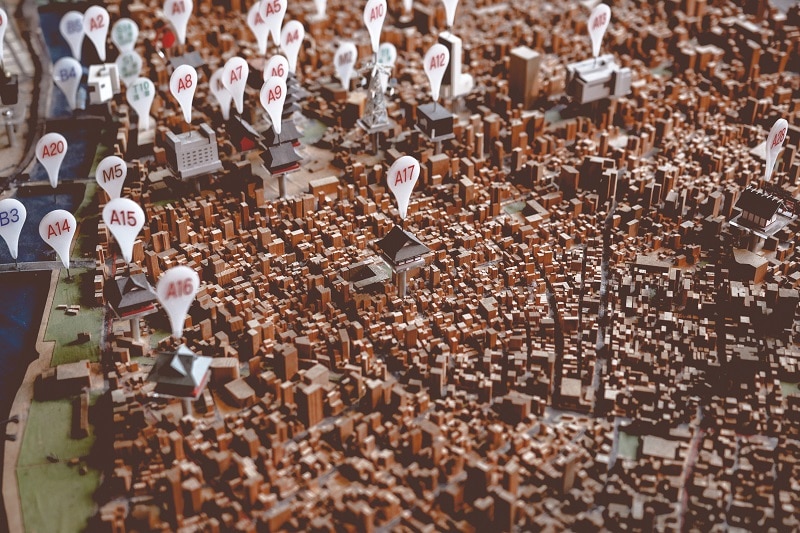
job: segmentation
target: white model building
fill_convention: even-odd
[[[116,63],[107,63],[106,64],[92,65],[89,68],[87,80],[90,104],[95,105],[104,103],[110,100],[116,94],[120,93],[120,82]]]
[[[567,65],[567,92],[580,104],[596,101],[608,97],[619,97],[629,94],[631,87],[631,70],[626,67],[622,68],[617,65],[613,55],[607,54],[599,57],[585,60]]]
[[[468,94],[474,88],[474,80],[471,75],[462,72],[462,40],[450,32],[446,31],[440,34],[438,41],[442,44],[447,47],[450,53],[450,60],[449,65],[445,72],[442,82],[443,96],[451,98],[454,98]]]
[[[200,131],[191,131],[177,135],[172,132],[167,132],[167,144],[166,148],[168,161],[181,180],[183,180],[218,171],[223,168],[219,158],[215,132],[206,124],[200,124]]]

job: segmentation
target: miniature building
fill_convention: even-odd
[[[222,165],[219,158],[215,132],[206,124],[200,124],[200,132],[192,131],[178,135],[167,131],[167,158],[173,170],[177,172],[182,180],[222,170]]]
[[[174,352],[160,353],[157,357],[154,365],[147,379],[157,384],[153,392],[162,395],[183,398],[197,398],[200,394],[208,381],[210,374],[211,357],[197,356],[183,344]]]
[[[454,115],[441,105],[434,103],[430,103],[421,105],[417,107],[417,128],[432,141],[436,142],[449,139],[454,138],[453,129]]]
[[[120,82],[118,72],[117,65],[113,63],[106,63],[108,64],[90,65],[87,79],[90,102],[93,105],[101,104],[110,100],[116,94],[120,93]]]
[[[631,71],[628,67],[620,68],[616,63],[613,55],[607,54],[597,58],[593,58],[567,65],[568,78],[567,83],[567,91],[577,102],[582,104],[595,101],[609,97],[619,97],[629,94],[631,87]]]
[[[450,62],[442,80],[442,87],[446,96],[454,98],[468,93],[474,88],[474,80],[472,76],[462,72],[462,40],[448,31],[439,34],[438,42],[447,47],[450,53]]]
[[[783,202],[778,198],[758,189],[747,187],[742,193],[735,207],[740,209],[741,213],[738,218],[738,222],[742,225],[752,227],[759,230],[767,231],[778,221],[778,211],[785,208]]]
[[[4,71],[0,69],[0,104],[8,106],[9,105],[14,105],[17,103],[19,90],[18,79],[18,75],[9,75]]]
[[[267,168],[273,176],[287,173],[300,167],[299,163],[302,159],[295,151],[291,141],[287,141],[276,145],[267,146],[261,156]]]
[[[130,318],[136,315],[141,316],[155,311],[156,307],[157,297],[153,289],[148,282],[144,274],[139,273],[134,275],[121,277],[105,284],[105,298],[118,318]]]
[[[509,77],[509,94],[512,100],[516,104],[522,104],[525,109],[529,109],[538,95],[539,76],[539,72],[542,56],[537,52],[526,46],[520,46],[511,50],[510,56]]]
[[[412,235],[395,225],[384,238],[377,242],[377,246],[381,250],[383,259],[391,266],[394,272],[398,274],[398,290],[401,297],[406,295],[406,275],[408,270],[425,265],[422,256],[432,251]]]

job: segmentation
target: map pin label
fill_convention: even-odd
[[[228,120],[230,116],[230,109],[233,98],[231,94],[222,82],[224,68],[214,72],[209,81],[209,90],[220,105],[222,115],[224,120]]]
[[[357,59],[357,49],[354,43],[350,42],[345,42],[340,44],[334,56],[334,61],[336,74],[342,85],[345,90],[349,90],[350,79],[351,79]]]
[[[258,50],[262,55],[266,54],[266,50],[268,45],[269,33],[269,28],[261,15],[260,2],[258,2],[252,6],[248,12],[247,21],[248,26],[256,37]]]
[[[788,121],[780,117],[775,123],[768,134],[766,145],[766,158],[765,179],[770,179],[774,169],[779,154],[783,146],[788,130]]]
[[[594,8],[588,20],[588,27],[592,45],[593,55],[596,59],[599,55],[600,49],[603,38],[610,21],[611,11],[609,6],[601,3]]]
[[[158,298],[169,318],[173,337],[177,340],[182,337],[187,314],[199,288],[200,282],[198,274],[188,266],[177,266],[169,269],[160,278],[156,286],[156,293]]]
[[[275,133],[280,136],[282,123],[281,118],[282,113],[286,96],[286,83],[284,79],[279,77],[270,77],[263,85],[260,92],[260,100],[269,117],[272,122]]]
[[[53,80],[55,84],[64,94],[71,110],[77,109],[77,96],[82,74],[82,68],[81,64],[77,59],[67,56],[58,60],[53,66]]]
[[[127,198],[116,198],[109,201],[105,206],[102,214],[104,222],[109,229],[116,240],[122,253],[123,257],[127,263],[131,263],[133,246],[137,237],[145,222],[145,216],[141,207],[135,202]]]
[[[18,249],[19,237],[27,216],[27,212],[25,206],[18,200],[14,198],[7,198],[0,201],[0,235],[7,244],[11,257],[16,261],[18,257]]]
[[[103,63],[106,57],[106,38],[108,34],[110,17],[108,12],[103,6],[92,5],[85,12],[83,21],[84,29],[84,33],[94,45],[99,57]]]
[[[7,13],[0,7],[0,61],[3,57],[4,49],[4,37],[9,24]]]
[[[139,31],[138,25],[132,20],[128,18],[121,18],[113,26],[111,32],[111,39],[113,43],[121,53],[129,52],[133,51],[138,37]]]
[[[151,80],[143,77],[139,77],[129,86],[126,92],[126,98],[128,103],[136,112],[138,116],[138,129],[146,131],[150,126],[150,111],[155,95],[155,86]]]
[[[175,30],[178,41],[181,45],[185,44],[186,34],[188,22],[193,10],[193,4],[192,0],[166,0],[163,6],[164,14]]]
[[[69,46],[73,57],[79,60],[81,59],[82,45],[84,37],[84,15],[78,11],[69,11],[62,16],[59,25],[59,31]]]
[[[47,173],[52,188],[56,188],[58,183],[58,176],[61,165],[65,157],[67,149],[67,142],[62,134],[51,132],[41,137],[36,146],[36,158],[45,169]]]
[[[450,54],[448,48],[440,43],[435,43],[426,53],[424,59],[424,70],[431,86],[431,95],[434,102],[438,101],[442,80],[450,60]]]
[[[40,222],[39,227],[39,232],[40,236],[57,254],[65,268],[69,269],[70,263],[70,258],[69,253],[76,229],[76,219],[69,211],[58,209],[50,212],[45,215]]]
[[[119,55],[115,62],[117,67],[120,78],[126,86],[130,86],[133,83],[140,77],[143,64],[143,61],[140,55],[135,51],[126,51]]]
[[[285,80],[287,79],[289,71],[289,63],[285,56],[278,54],[276,54],[269,59],[264,69],[263,79],[265,81],[271,77],[279,77]]]
[[[458,0],[443,0],[443,5],[444,3],[447,24],[448,28],[452,28],[454,21],[456,11],[458,4]]]
[[[314,0],[314,3],[317,10],[317,16],[320,18],[324,18],[326,14],[327,0]]]
[[[388,184],[397,201],[398,208],[401,218],[405,220],[412,191],[418,179],[420,171],[420,166],[418,160],[411,156],[406,155],[397,159],[388,170],[387,177]]]
[[[363,13],[363,20],[368,30],[371,42],[373,53],[377,55],[379,47],[380,36],[387,11],[387,7],[386,0],[368,0]]]
[[[113,155],[106,157],[98,163],[95,174],[96,181],[101,188],[105,191],[112,200],[120,197],[124,182],[127,175],[127,164],[122,158]]]
[[[186,122],[191,124],[191,119],[193,100],[197,84],[197,72],[192,66],[184,64],[177,67],[171,76],[170,81],[170,92],[179,104],[181,108]]]
[[[232,96],[236,109],[240,115],[243,111],[243,103],[249,68],[247,61],[240,57],[234,56],[227,61],[223,69],[222,82],[224,86]]]
[[[289,71],[293,73],[296,71],[296,66],[297,60],[305,35],[305,30],[303,24],[295,20],[287,22],[281,33],[281,47],[288,61],[289,67]]]
[[[266,24],[275,46],[280,46],[280,41],[281,29],[287,8],[287,0],[262,0],[260,9],[261,15]]]

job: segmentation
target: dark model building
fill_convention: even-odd
[[[383,259],[387,262],[398,276],[398,290],[400,298],[406,296],[406,279],[407,271],[413,268],[419,267],[424,264],[423,256],[431,251],[430,249],[409,233],[403,230],[399,226],[395,226],[384,238],[377,242],[377,246],[381,250]]]
[[[208,381],[210,374],[211,357],[198,356],[182,344],[175,352],[165,352],[158,355],[154,365],[147,379],[157,384],[154,390],[156,394],[183,398],[196,399],[200,394]]]

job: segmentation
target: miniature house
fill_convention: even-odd
[[[778,216],[778,211],[785,208],[783,202],[778,198],[764,191],[749,187],[742,192],[735,208],[741,209],[741,213],[737,219],[740,225],[749,227],[763,231],[768,231],[777,222]]]
[[[417,107],[417,128],[432,141],[436,142],[454,138],[453,129],[454,115],[441,105],[434,103],[430,103],[421,105]]]
[[[127,319],[136,316],[142,316],[154,312],[156,308],[157,296],[144,275],[140,273],[118,278],[105,285],[106,299],[117,317]]]
[[[424,265],[423,256],[432,251],[412,235],[395,225],[390,232],[381,240],[377,244],[383,258],[398,276],[398,290],[400,298],[406,296],[406,281],[407,271]]]
[[[199,132],[191,131],[177,135],[172,132],[167,132],[166,145],[167,158],[172,168],[179,176],[181,180],[215,172],[223,169],[219,158],[215,132],[206,124],[201,124]]]
[[[93,105],[101,104],[111,100],[113,96],[120,93],[120,82],[117,65],[113,63],[108,64],[90,65],[87,80],[90,103]]]
[[[0,105],[8,106],[17,104],[18,100],[19,87],[17,75],[10,75],[1,69],[0,70]]]
[[[157,356],[155,363],[147,379],[156,383],[155,394],[183,398],[197,399],[210,378],[211,357],[198,356],[182,344],[176,351],[161,353]]]
[[[587,103],[610,97],[621,97],[631,92],[631,72],[629,68],[622,68],[617,65],[612,54],[602,56],[567,65],[567,92],[574,100],[581,104]]]

